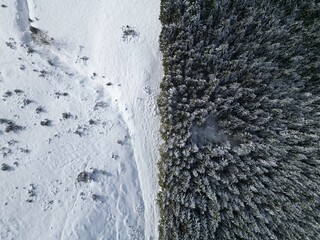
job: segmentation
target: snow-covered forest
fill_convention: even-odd
[[[153,0],[0,0],[0,239],[7,240],[89,240],[93,239],[110,240],[316,240],[320,237],[320,7],[319,0]]]
[[[162,146],[159,173],[161,191],[158,196],[160,214],[159,239],[255,239],[259,240],[282,239],[320,239],[320,65],[319,59],[320,45],[320,3],[315,0],[278,1],[246,0],[233,1],[221,0],[162,0],[160,18],[163,26],[160,38],[160,47],[163,54],[164,77],[161,86],[161,93],[158,102],[162,118],[161,134],[165,142]]]

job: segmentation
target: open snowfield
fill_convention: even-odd
[[[160,121],[156,105],[159,84],[162,77],[160,55],[158,49],[158,37],[160,33],[159,12],[160,0],[45,0],[1,0],[0,9],[0,168],[0,239],[22,239],[26,240],[49,239],[157,239],[158,212],[155,201],[158,190],[156,164],[158,157],[159,138],[158,133]]]

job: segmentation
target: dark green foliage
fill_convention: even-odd
[[[50,40],[46,33],[38,28],[34,27],[30,25],[29,29],[32,37],[35,42],[35,43],[43,45],[49,45],[50,43],[53,39],[51,38]]]
[[[13,121],[8,119],[0,118],[0,124],[9,124],[13,122]]]
[[[21,95],[24,91],[20,89],[15,89],[14,92],[19,95],[20,93]]]
[[[4,163],[2,163],[1,166],[1,170],[4,171],[10,171],[12,169],[8,164]]]
[[[85,171],[81,172],[80,172],[77,177],[77,181],[80,182],[88,182],[90,179],[90,173]]]
[[[10,133],[8,132],[12,132],[16,133],[25,129],[26,128],[19,125],[17,125],[14,121],[6,119],[0,119],[0,124],[6,124],[5,131],[5,132]]]
[[[27,99],[23,99],[23,106],[26,106],[33,102],[33,100]]]
[[[62,118],[66,120],[67,119],[69,119],[73,117],[73,115],[72,114],[68,112],[64,112],[62,115]]]
[[[35,111],[36,111],[37,115],[38,114],[45,112],[45,108],[42,106],[38,106],[40,107],[37,107]]]
[[[52,121],[48,119],[45,119],[39,123],[41,124],[39,125],[44,126],[52,126]]]
[[[24,129],[22,126],[17,125],[13,123],[10,123],[10,125],[9,123],[5,129],[5,132],[15,132],[15,133],[20,131]]]
[[[3,96],[5,98],[10,97],[14,94],[10,91],[6,91]]]
[[[59,98],[61,96],[63,96],[66,97],[70,95],[66,92],[55,92],[56,97]]]
[[[139,36],[138,32],[133,28],[132,27],[127,25],[128,26],[123,26],[122,29],[123,33],[122,38],[124,41],[129,41],[134,38]]]
[[[280,1],[276,0],[266,1],[241,0],[237,1],[217,0],[162,0],[160,19],[163,25],[160,41],[160,47],[163,54],[164,77],[161,86],[161,92],[158,103],[162,118],[161,134],[165,142],[162,147],[159,165],[159,182],[162,190],[157,197],[161,216],[159,229],[160,239],[267,239],[320,239],[320,231],[320,63],[319,59],[320,45],[320,4],[314,0]]]
[[[89,122],[90,125],[96,125],[97,123],[98,122],[92,119],[90,119]]]

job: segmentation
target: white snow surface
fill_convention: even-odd
[[[0,168],[0,239],[21,239],[25,240],[50,239],[157,239],[158,210],[155,202],[158,189],[156,163],[159,157],[159,116],[156,103],[162,72],[158,41],[161,26],[159,20],[160,0],[0,0],[0,15]],[[9,129],[14,123],[22,128]],[[48,126],[41,125],[47,119]],[[34,27],[32,33],[29,26]]]

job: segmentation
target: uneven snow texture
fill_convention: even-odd
[[[156,173],[159,139],[159,118],[155,103],[161,76],[161,66],[158,44],[160,25],[158,20],[160,3],[156,0],[93,1],[77,0],[54,0],[49,1],[31,0],[2,0],[0,10],[0,165],[0,239],[157,239],[158,213],[155,200],[158,189]]]

